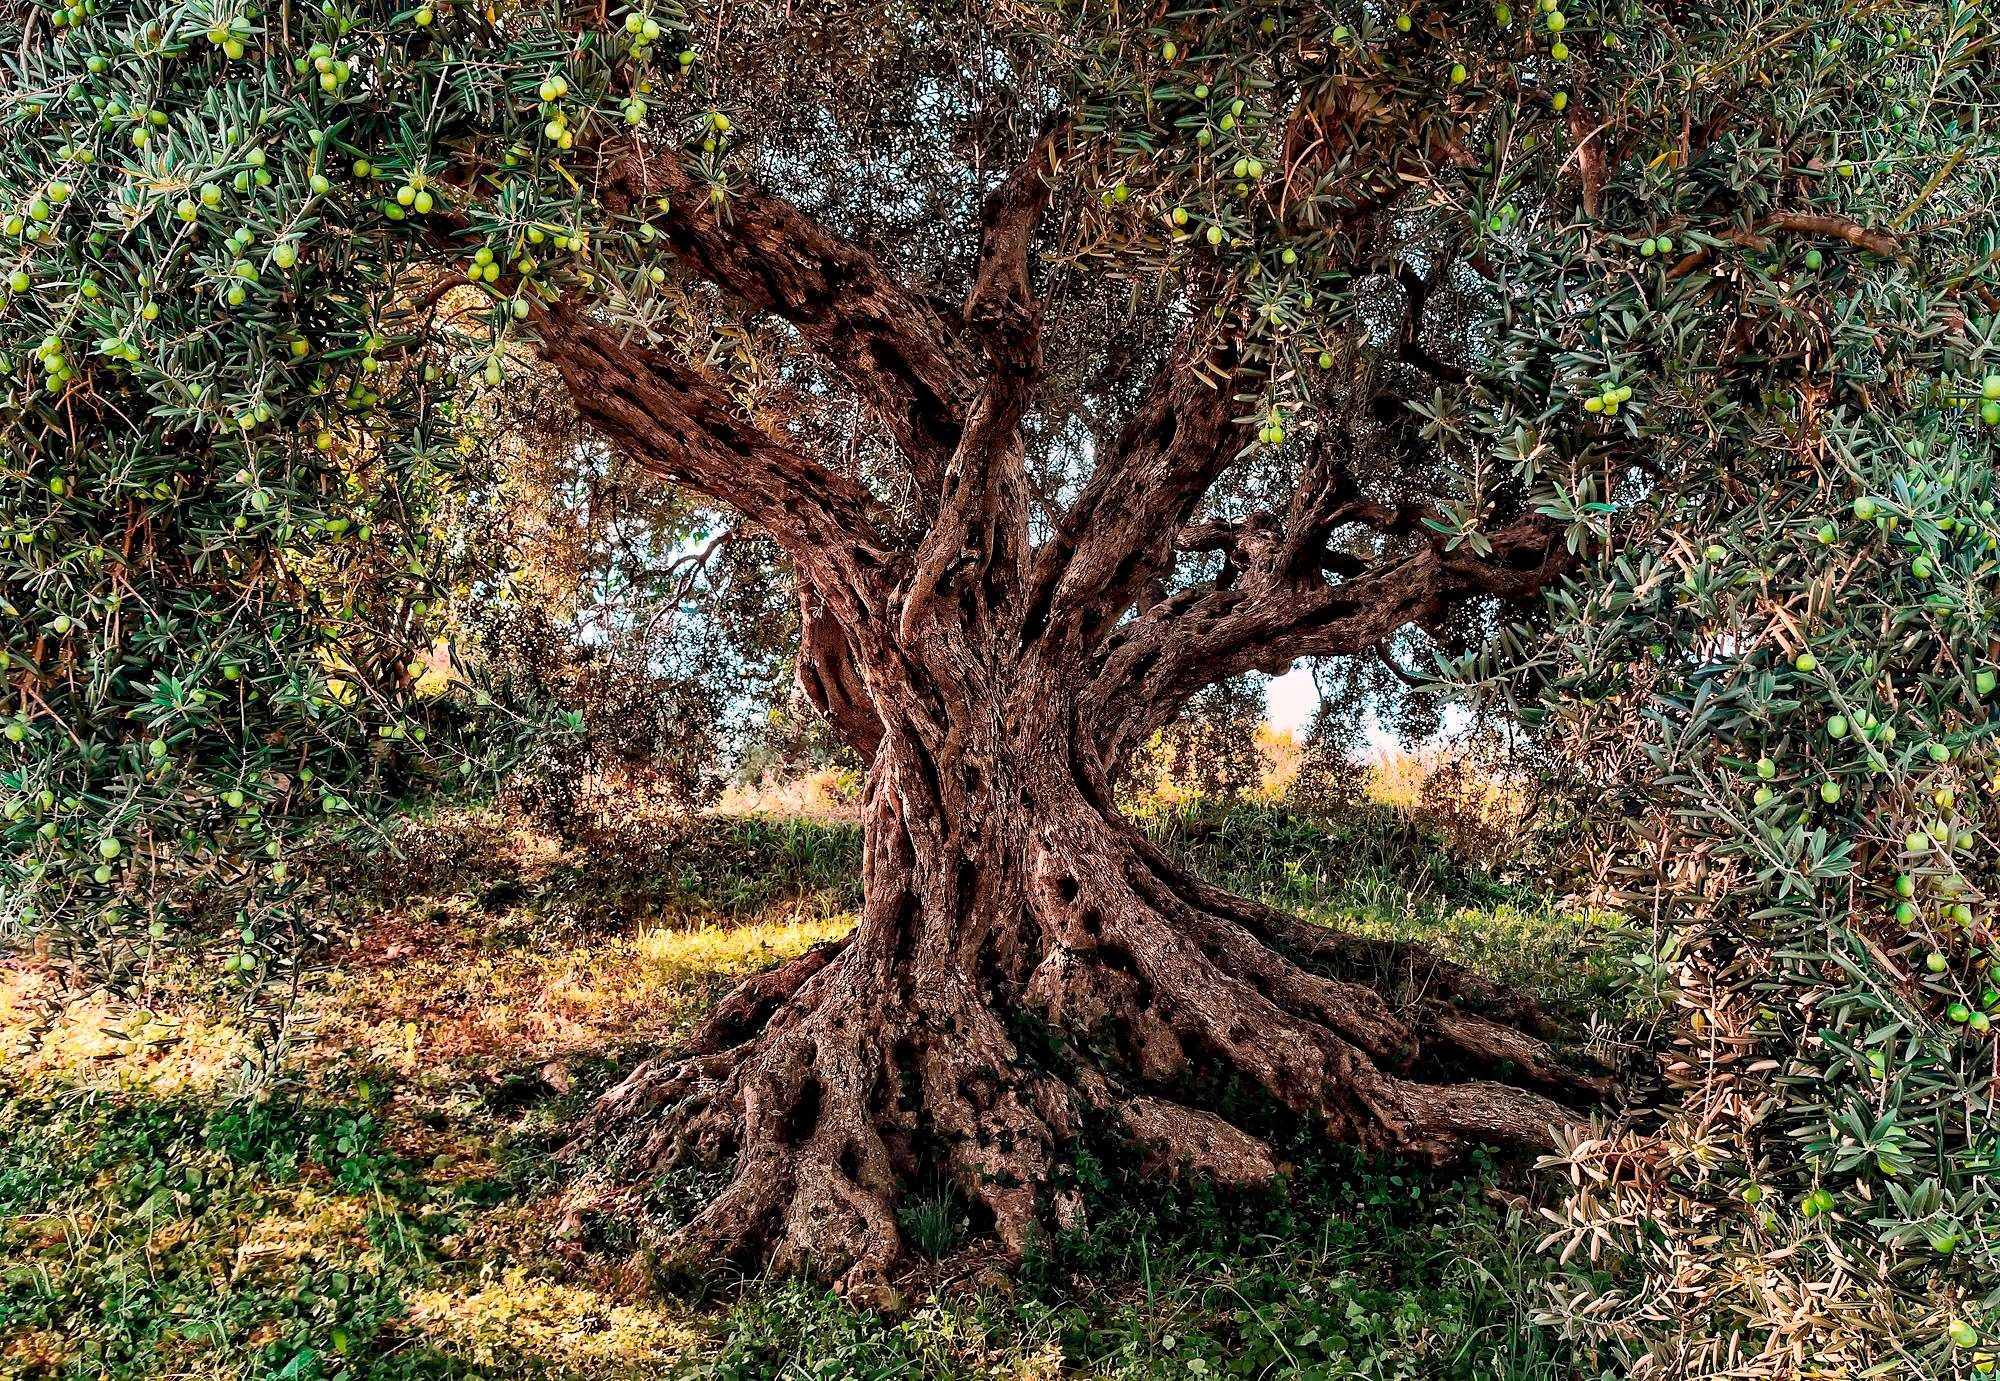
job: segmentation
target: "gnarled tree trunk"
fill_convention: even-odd
[[[1034,541],[1023,420],[1038,395],[1040,311],[1031,291],[1030,244],[1064,132],[1058,122],[987,199],[977,275],[958,321],[899,285],[874,258],[776,198],[737,188],[722,211],[687,165],[658,151],[607,164],[598,180],[609,208],[661,205],[666,242],[692,273],[789,322],[879,420],[906,465],[901,501],[798,448],[781,425],[764,426],[705,368],[563,301],[535,310],[543,350],[585,418],[611,443],[734,510],[785,548],[801,586],[801,688],[870,764],[864,803],[864,911],[852,936],[752,979],[724,1001],[688,1046],[642,1065],[595,1107],[578,1143],[608,1148],[633,1181],[688,1158],[731,1167],[727,1187],[672,1243],[694,1260],[759,1258],[860,1286],[884,1280],[902,1255],[895,1210],[900,1185],[940,1165],[1010,1252],[1066,1212],[1060,1171],[1078,1137],[1099,1124],[1136,1141],[1161,1170],[1189,1167],[1239,1186],[1277,1173],[1270,1147],[1209,1110],[1231,1086],[1248,1086],[1333,1140],[1440,1159],[1475,1141],[1540,1142],[1572,1115],[1552,1097],[1599,1087],[1564,1068],[1536,1032],[1532,1008],[1419,951],[1312,928],[1187,876],[1116,813],[1110,785],[1122,760],[1206,684],[1310,656],[1367,654],[1405,625],[1434,623],[1466,597],[1531,598],[1574,560],[1557,524],[1527,512],[1459,541],[1434,505],[1371,495],[1335,438],[1301,459],[1291,495],[1268,511],[1200,522],[1203,496],[1246,446],[1237,345],[1202,312],[1066,504],[1040,499],[1047,534]],[[1358,187],[1354,236],[1393,207]],[[1187,575],[1189,552],[1212,561],[1207,579]]]
[[[1066,1215],[1058,1173],[1075,1140],[1093,1124],[1132,1139],[1161,1170],[1195,1169],[1231,1186],[1262,1182],[1278,1170],[1268,1146],[1190,1101],[1234,1083],[1251,1085],[1334,1140],[1442,1161],[1472,1142],[1541,1143],[1575,1115],[1546,1094],[1597,1087],[1563,1066],[1535,1033],[1532,1007],[1422,953],[1317,929],[1188,877],[1117,813],[1087,736],[1077,733],[1079,688],[986,666],[980,695],[931,695],[941,719],[886,724],[875,750],[863,801],[865,906],[854,934],[750,980],[721,1004],[687,1049],[643,1064],[597,1106],[584,1137],[621,1146],[625,1174],[647,1175],[688,1157],[734,1165],[730,1185],[673,1243],[695,1260],[757,1259],[859,1285],[885,1280],[902,1254],[895,1213],[899,1186],[941,1167],[1009,1252],[1019,1252],[1040,1223]],[[1500,1067],[1533,1088],[1477,1076]],[[1378,974],[1386,991],[1339,974]]]

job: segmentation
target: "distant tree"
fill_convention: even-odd
[[[464,670],[412,659],[459,600],[447,512],[523,381],[552,381],[576,420],[579,473],[613,450],[776,546],[797,593],[799,685],[866,765],[865,907],[853,937],[755,978],[722,1003],[688,1048],[642,1066],[596,1108],[585,1133],[623,1137],[634,1175],[689,1156],[732,1163],[726,1185],[675,1244],[870,1284],[899,1259],[898,1182],[936,1165],[1012,1251],[1069,1204],[1064,1170],[1081,1135],[1107,1121],[1162,1170],[1190,1165],[1234,1185],[1274,1175],[1272,1149],[1216,1112],[1250,1092],[1330,1139],[1440,1159],[1475,1141],[1546,1143],[1596,1084],[1550,1052],[1529,1005],[1419,951],[1311,927],[1187,876],[1117,813],[1112,785],[1134,752],[1209,686],[1311,657],[1408,657],[1422,632],[1473,643],[1500,603],[1530,603],[1607,537],[1612,510],[1739,439],[1766,372],[1751,337],[1774,257],[1898,255],[1898,238],[1846,214],[1845,131],[1897,102],[1887,88],[1845,91],[1817,30],[1780,5],[1418,6],[979,4],[388,4],[85,3],[0,17],[7,300],[8,630],[21,903],[121,936],[159,924],[176,869],[286,905],[282,838],[389,801]],[[1686,295],[1668,321],[1599,298]]]
[[[623,817],[709,805],[735,776],[829,758],[838,748],[796,686],[797,602],[783,553],[776,545],[617,452],[592,451],[581,466],[573,418],[561,430],[509,428],[509,455],[444,519],[489,573],[506,572],[504,586],[457,602],[455,640],[473,671],[510,701],[564,706],[576,731],[546,736],[507,773],[506,798],[563,833],[587,832]]]

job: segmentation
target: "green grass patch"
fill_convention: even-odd
[[[830,1292],[796,1281],[755,1290],[725,1316],[711,1374],[734,1381],[771,1377],[952,1378],[1055,1377],[1480,1378],[1510,1381],[1571,1375],[1529,1318],[1529,1285],[1545,1269],[1522,1225],[1481,1198],[1492,1171],[1439,1178],[1397,1166],[1351,1162],[1294,1186],[1288,1198],[1259,1206],[1182,1194],[1165,1207],[1123,1205],[1086,1232],[1070,1235],[1024,1266],[1009,1289],[935,1294],[901,1317],[856,1313]]]
[[[633,1050],[673,1040],[738,976],[841,931],[858,901],[859,831],[836,820],[741,817],[679,827],[614,847],[555,846],[468,821],[472,842],[434,850],[400,893],[351,898],[348,937],[313,974],[297,1012],[308,1035],[276,1073],[246,1074],[247,1038],[198,973],[163,983],[144,1013],[61,993],[50,973],[24,961],[3,973],[0,1031],[11,1057],[0,1071],[0,1375],[82,1381],[176,1378],[688,1377],[755,1378],[1326,1377],[1549,1378],[1579,1375],[1530,1320],[1533,1283],[1551,1270],[1508,1197],[1520,1170],[1483,1161],[1441,1173],[1294,1145],[1288,1192],[1222,1201],[1199,1187],[1126,1182],[1114,1165],[1084,1166],[1086,1221],[1004,1279],[985,1267],[952,1194],[915,1189],[902,1212],[917,1269],[904,1313],[859,1314],[826,1290],[798,1282],[752,1281],[718,1299],[648,1293],[624,1241],[557,1231],[568,1172],[548,1158],[576,1113]],[[1605,999],[1614,975],[1590,954],[1602,923],[1455,866],[1388,812],[1367,813],[1340,833],[1269,806],[1173,813],[1150,822],[1160,840],[1214,879],[1315,919],[1424,942],[1568,1010]]]

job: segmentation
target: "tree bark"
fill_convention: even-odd
[[[707,369],[565,301],[534,309],[542,349],[587,422],[642,463],[729,506],[784,547],[800,585],[800,687],[867,761],[863,910],[852,936],[753,978],[724,1000],[685,1048],[645,1062],[596,1105],[574,1145],[603,1150],[631,1184],[688,1161],[729,1168],[726,1188],[667,1244],[692,1262],[761,1260],[861,1289],[883,1287],[903,1256],[895,1206],[905,1184],[946,1177],[1009,1254],[1076,1211],[1064,1167],[1087,1136],[1123,1136],[1160,1172],[1198,1171],[1231,1186],[1269,1181],[1280,1168],[1269,1145],[1212,1109],[1264,1104],[1336,1141],[1442,1161],[1472,1142],[1544,1143],[1602,1083],[1566,1067],[1546,1043],[1532,1005],[1418,950],[1311,927],[1189,877],[1116,812],[1110,784],[1130,748],[1213,680],[1305,656],[1371,651],[1400,626],[1435,620],[1464,598],[1528,599],[1574,562],[1556,524],[1524,513],[1468,544],[1446,538],[1430,507],[1371,499],[1333,450],[1305,465],[1288,503],[1231,521],[1197,521],[1203,497],[1248,442],[1244,361],[1206,313],[1198,317],[1044,541],[1033,541],[1023,422],[1036,402],[1043,360],[1030,248],[1070,126],[1057,118],[984,201],[978,268],[956,324],[892,280],[880,262],[774,198],[743,189],[723,213],[670,155],[616,161],[604,179],[614,209],[668,194],[667,243],[692,272],[787,320],[872,410],[902,453],[917,498],[912,525],[857,477],[798,449],[780,419],[758,420]],[[1166,591],[1190,551],[1221,553],[1220,575]],[[1339,535],[1358,526],[1376,534],[1378,556],[1355,555]]]
[[[1279,1170],[1270,1146],[1201,1106],[1247,1090],[1335,1141],[1443,1162],[1474,1142],[1544,1144],[1576,1115],[1557,1098],[1602,1091],[1533,1033],[1533,1006],[1420,952],[1322,931],[1189,878],[1118,814],[1075,714],[1081,688],[992,679],[981,698],[924,695],[942,714],[926,723],[884,715],[863,798],[865,906],[853,935],[754,978],[724,1000],[685,1049],[644,1063],[598,1103],[578,1141],[611,1155],[630,1183],[686,1162],[732,1167],[728,1187],[668,1242],[686,1260],[772,1264],[866,1291],[886,1284],[903,1256],[895,1209],[902,1186],[934,1176],[950,1180],[1008,1255],[1076,1212],[1062,1172],[1079,1139],[1096,1132],[1127,1139],[1160,1172],[1196,1171],[1235,1187],[1266,1182]],[[1388,974],[1386,993],[1341,973]]]

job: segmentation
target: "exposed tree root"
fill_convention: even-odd
[[[1327,933],[1187,878],[1125,831],[1104,828],[1042,841],[1018,893],[1024,915],[1001,970],[913,961],[914,909],[873,900],[854,939],[821,947],[744,983],[722,1002],[680,1054],[644,1063],[597,1104],[573,1144],[604,1149],[625,1183],[689,1163],[732,1168],[727,1188],[664,1243],[671,1254],[692,1263],[768,1261],[776,1270],[809,1273],[865,1293],[885,1287],[902,1255],[897,1186],[921,1178],[949,1178],[1007,1255],[1019,1256],[1038,1229],[1075,1211],[1061,1190],[1063,1157],[1088,1124],[1112,1127],[1135,1144],[1149,1173],[1193,1171],[1230,1187],[1262,1184],[1279,1173],[1278,1159],[1264,1141],[1187,1100],[1232,1083],[1249,1083],[1332,1140],[1442,1163],[1474,1143],[1543,1144],[1578,1116],[1560,1100],[1602,1095],[1606,1082],[1568,1067],[1539,1034],[1533,1006],[1417,949]],[[1013,1035],[1024,1016],[1043,1023],[1054,1052],[1026,1058]],[[1384,990],[1334,974],[1359,967],[1392,975]]]
[[[1263,1186],[1276,1177],[1280,1168],[1268,1144],[1212,1113],[1140,1094],[1123,1099],[1114,1109],[1119,1129],[1145,1153],[1138,1167],[1143,1173],[1177,1175],[1185,1171],[1204,1176],[1220,1185],[1236,1188]]]

